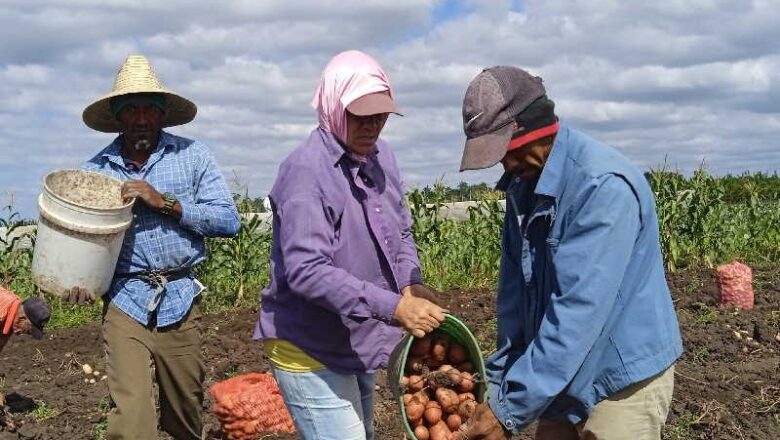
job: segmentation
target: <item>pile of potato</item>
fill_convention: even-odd
[[[475,381],[473,366],[464,347],[442,332],[434,332],[421,339],[415,338],[410,348],[401,382],[404,391],[403,402],[406,416],[417,440],[449,440],[455,431],[471,417],[477,404],[474,393]]]

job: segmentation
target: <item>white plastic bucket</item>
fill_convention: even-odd
[[[53,171],[45,177],[42,192],[38,199],[39,217],[32,266],[32,280],[41,290],[61,297],[65,290],[75,287],[84,288],[99,297],[109,289],[126,230],[132,222],[132,207],[134,200],[124,203],[121,198],[121,181],[99,173],[73,169]]]

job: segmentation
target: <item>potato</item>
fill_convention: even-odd
[[[448,376],[453,385],[456,386],[461,382],[461,373],[455,368],[450,365],[444,365],[440,366],[439,371],[445,372]]]
[[[474,412],[477,405],[477,401],[468,399],[459,403],[458,407],[457,412],[461,417],[464,422],[470,419]]]
[[[414,428],[414,435],[417,439],[418,440],[428,440],[430,436],[429,431],[425,426],[421,425]]]
[[[467,361],[457,365],[457,368],[461,371],[465,371],[471,373],[473,373],[473,365],[471,362]]]
[[[254,434],[256,433],[256,429],[258,422],[258,420],[247,420],[246,422],[245,420],[245,424],[243,427],[243,432],[246,434]]]
[[[430,426],[436,423],[442,419],[442,409],[440,404],[436,401],[430,401],[426,406],[423,417],[424,419]]]
[[[429,370],[433,370],[438,369],[441,365],[445,364],[443,360],[438,360],[432,357],[430,357],[426,359],[425,364],[428,368]]]
[[[470,392],[474,389],[473,375],[467,372],[460,372],[460,380],[458,384],[458,391],[462,393]]]
[[[446,361],[447,355],[447,351],[449,347],[449,340],[445,337],[441,336],[437,336],[433,341],[431,349],[430,358],[438,362],[442,363]]]
[[[423,405],[423,408],[428,403],[430,399],[428,395],[425,391],[420,391],[415,393],[414,392],[411,402],[414,402],[419,403]]]
[[[451,434],[450,430],[444,421],[440,421],[434,425],[430,427],[429,431],[430,435],[430,440],[449,440]]]
[[[448,413],[452,413],[458,410],[459,400],[457,393],[450,389],[444,388],[440,388],[436,390],[436,400],[440,403],[443,410]]]
[[[410,348],[410,354],[415,357],[424,358],[429,354],[431,348],[432,342],[432,336],[429,334],[422,338],[415,338]]]
[[[407,405],[405,405],[406,414],[408,419],[413,422],[418,420],[422,418],[425,409],[424,405],[418,402],[411,402]]]
[[[237,420],[231,423],[222,424],[224,428],[230,431],[237,431],[242,430],[243,427],[245,423],[243,419],[239,420]]]
[[[457,414],[450,414],[446,419],[446,423],[448,427],[451,431],[455,431],[461,426],[462,422],[462,421],[461,417]]]
[[[465,400],[476,400],[474,394],[470,392],[463,392],[465,393],[458,394],[459,400],[461,402]]]
[[[435,371],[432,372],[427,375],[427,385],[433,390],[443,387],[446,388],[456,388],[460,381],[460,376],[456,369],[450,365],[446,364],[441,366]]]
[[[425,383],[423,377],[419,375],[410,375],[408,378],[408,389],[413,392],[417,392],[423,389]]]
[[[413,395],[408,393],[403,395],[403,404],[406,405],[410,402],[413,396]]]
[[[448,348],[447,357],[451,363],[456,364],[464,363],[467,359],[467,353],[464,347],[458,343],[452,342]]]
[[[406,370],[407,374],[418,374],[422,372],[424,364],[422,358],[414,356],[407,357]]]

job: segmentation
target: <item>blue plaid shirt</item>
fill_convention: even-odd
[[[153,270],[165,270],[196,266],[206,259],[205,237],[228,237],[237,234],[240,226],[239,216],[225,181],[211,153],[203,143],[162,132],[158,146],[141,169],[121,157],[121,141],[119,136],[106,148],[83,165],[84,169],[100,172],[122,180],[140,179],[146,181],[161,193],[172,193],[181,204],[182,216],[180,220],[150,209],[140,200],[133,207],[133,223],[126,232],[115,273],[119,274]],[[149,305],[154,303],[155,287],[148,282],[137,278],[115,278],[104,298],[143,325],[148,325],[154,312],[149,310]],[[191,275],[167,283],[157,308],[157,327],[164,327],[180,321],[188,312],[194,299],[205,287]]]

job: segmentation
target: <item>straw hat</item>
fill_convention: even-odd
[[[165,89],[152,69],[147,58],[141,55],[129,55],[118,71],[112,92],[99,98],[87,107],[83,113],[83,119],[86,125],[95,130],[110,133],[116,133],[120,131],[120,124],[113,115],[110,108],[110,99],[117,96],[139,93],[159,93],[165,96],[165,105],[166,109],[162,127],[167,127],[185,124],[193,120],[197,112],[197,107],[193,102],[169,90]]]

